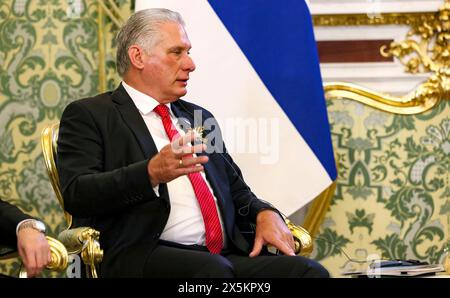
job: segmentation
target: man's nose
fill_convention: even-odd
[[[186,56],[185,60],[183,64],[183,70],[189,71],[191,72],[195,70],[196,68],[196,66],[193,60],[190,56]]]

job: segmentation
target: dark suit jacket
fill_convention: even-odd
[[[142,276],[144,262],[156,244],[166,224],[171,207],[166,183],[159,186],[159,198],[153,191],[147,171],[147,162],[159,152],[138,110],[121,84],[115,91],[73,102],[67,106],[61,118],[58,143],[58,153],[57,164],[66,211],[73,215],[75,226],[88,225],[100,231],[100,243],[106,254],[101,266],[101,275],[106,276]],[[245,238],[246,233],[251,233],[258,211],[272,207],[257,199],[242,179],[241,171],[226,152],[208,154],[210,160],[205,166],[206,176],[217,198],[229,243],[243,253],[248,253],[251,248],[253,237]],[[201,111],[203,121],[214,118],[211,113],[200,107],[182,100],[171,103],[172,110],[177,117],[184,117],[189,123],[194,123],[194,110]],[[223,143],[219,133],[212,145]]]
[[[33,217],[27,215],[15,206],[1,200],[0,201],[0,245],[10,247],[15,249],[17,245],[16,228],[18,223],[23,220],[28,219]]]

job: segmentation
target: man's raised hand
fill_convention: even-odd
[[[204,170],[203,164],[205,164],[210,159],[206,156],[193,157],[193,153],[200,153],[206,150],[206,144],[199,144],[192,146],[189,144],[195,140],[195,135],[192,131],[185,135],[172,141],[172,143],[165,146],[161,149],[161,151],[150,160],[147,168],[151,183],[153,187],[161,183],[167,183],[183,175],[186,175],[190,173],[199,172]]]

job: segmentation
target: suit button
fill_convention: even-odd
[[[161,234],[160,233],[156,233],[153,238],[156,239],[158,239],[159,238]]]

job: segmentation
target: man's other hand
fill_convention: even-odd
[[[51,260],[50,247],[44,233],[38,231],[32,228],[24,228],[18,231],[17,238],[17,245],[19,254],[23,262],[27,272],[27,277],[33,277],[40,273]]]
[[[264,210],[258,213],[256,223],[256,235],[253,249],[249,256],[254,257],[259,255],[264,245],[268,244],[273,246],[286,255],[295,256],[294,250],[295,246],[294,240],[292,234],[279,214],[272,210]]]
[[[206,156],[193,157],[193,154],[202,152],[206,150],[206,144],[198,144],[194,146],[190,146],[190,144],[195,138],[194,133],[189,132],[184,136],[174,140],[171,144],[164,146],[161,151],[150,160],[147,168],[151,183],[153,187],[161,183],[167,183],[183,175],[186,175],[190,173],[199,172],[204,170],[203,164],[208,162],[209,158]]]

